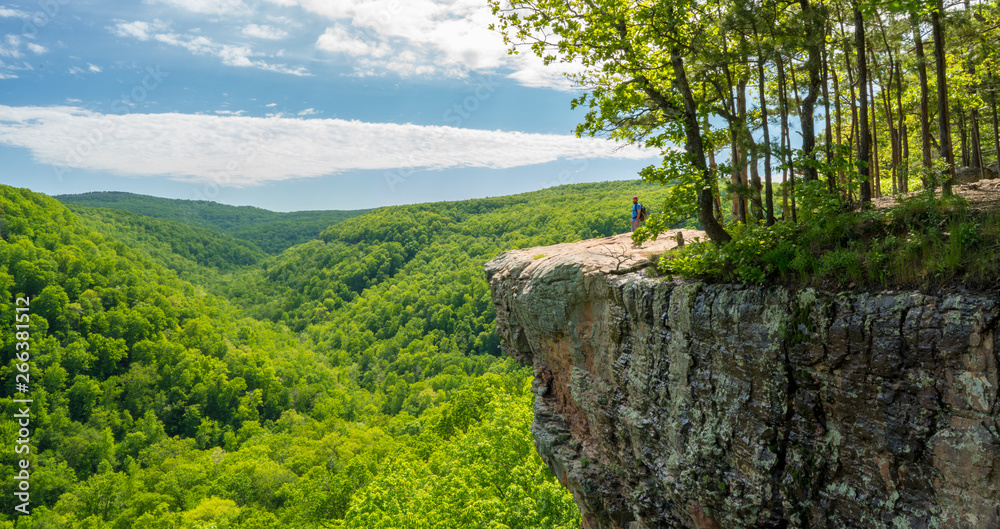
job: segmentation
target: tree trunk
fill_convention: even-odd
[[[994,136],[995,155],[995,159],[997,166],[999,172],[1000,170],[1000,121],[998,121],[997,100],[997,93],[995,89],[992,93],[991,107],[992,111],[992,120]]]
[[[746,201],[744,192],[745,168],[746,155],[744,146],[740,136],[743,129],[739,120],[743,116],[737,108],[737,99],[739,95],[739,90],[734,90],[733,76],[728,64],[723,64],[723,70],[726,78],[728,91],[722,98],[724,108],[731,116],[727,118],[730,137],[731,187],[732,215],[735,221],[745,224],[747,216]],[[745,94],[743,94],[744,107],[745,111]],[[724,52],[728,50],[724,42]]]
[[[828,189],[830,193],[836,192],[836,185],[835,174],[832,168],[832,135],[831,112],[829,89],[829,69],[827,48],[825,44],[826,36],[827,32],[824,25],[824,45],[822,51],[822,60],[823,66],[822,85],[824,101],[825,127],[825,160],[827,165],[826,169],[828,182]]]
[[[952,195],[952,184],[955,172],[950,125],[946,61],[944,42],[944,31],[941,20],[944,10],[942,0],[937,0],[937,8],[931,12],[931,23],[934,42],[934,50],[937,78],[939,139],[940,154],[948,166],[942,180],[942,194],[947,197]]]
[[[980,126],[979,109],[973,106],[970,110],[971,162],[970,166],[975,167],[980,169],[980,179],[985,178],[985,172],[982,153]],[[970,74],[975,75],[975,67],[970,64]],[[977,93],[973,88],[973,96]]]
[[[808,90],[806,96],[802,101],[800,111],[800,119],[802,138],[802,147],[805,159],[803,170],[803,177],[806,182],[818,179],[815,161],[815,132],[814,107],[821,88],[821,50],[824,39],[824,22],[818,11],[810,4],[809,0],[799,0],[800,7],[805,21],[806,30],[803,41],[807,52],[806,68],[809,78]]]
[[[958,120],[960,145],[962,165],[964,167],[971,167],[970,154],[968,147],[967,121],[964,107],[960,101],[956,101],[956,105]]]
[[[898,179],[898,168],[900,155],[898,141],[898,132],[895,123],[890,100],[891,96],[887,85],[881,92],[884,108],[887,118],[887,124],[889,130],[891,153],[892,185],[891,183],[892,194],[896,194],[899,192]],[[890,83],[892,78],[892,69],[890,69]]]
[[[753,212],[753,216],[759,219],[761,211],[760,183],[757,168],[754,164],[758,163],[757,146],[752,135],[747,118],[747,88],[748,78],[744,76],[739,81],[737,85],[737,110],[740,121],[740,133],[742,153],[741,164],[741,185],[748,191],[749,195],[741,195],[742,201],[742,208],[748,219],[751,215],[752,208],[756,208],[756,212]],[[749,62],[749,57],[744,55],[741,61],[745,64]],[[756,178],[756,184],[752,181]]]
[[[911,23],[917,61],[917,68],[920,87],[920,113],[922,161],[925,170],[930,170],[932,165],[929,120],[929,89],[926,68],[926,59],[925,55],[917,17],[915,13],[911,13]],[[928,188],[933,181],[922,175],[924,189]]]
[[[748,79],[744,78],[739,83],[739,90],[741,95],[738,99],[738,108],[742,126],[741,132],[744,142],[743,183],[750,195],[744,201],[744,208],[747,212],[747,216],[759,220],[764,218],[762,199],[762,185],[759,173],[760,148],[753,136],[747,116],[747,102],[746,93]],[[749,62],[749,57],[744,57],[744,62]]]
[[[894,119],[892,107],[892,89],[894,73],[897,67],[896,58],[893,54],[893,49],[889,42],[882,19],[876,12],[876,16],[879,24],[879,28],[885,48],[888,60],[887,77],[879,84],[882,88],[881,92],[888,129],[891,152],[891,170],[892,182],[891,187],[893,195],[898,193],[900,188],[898,180],[901,154],[900,139],[899,133],[900,131]]]
[[[852,5],[854,9],[855,35],[855,46],[857,50],[857,60],[858,64],[860,109],[859,114],[860,133],[858,150],[860,189],[860,198],[863,208],[871,208],[870,171],[868,165],[871,136],[868,123],[868,79],[864,22],[863,15],[857,2]]]
[[[704,145],[698,121],[698,109],[685,73],[684,61],[679,48],[675,47],[671,49],[670,57],[672,68],[675,76],[673,84],[682,97],[684,105],[684,111],[685,149],[695,169],[702,174],[702,187],[698,192],[698,220],[705,232],[713,242],[719,245],[730,241],[731,237],[713,216],[713,189],[712,175],[705,163]]]
[[[783,142],[782,147],[785,154],[785,163],[787,170],[785,181],[787,189],[787,193],[791,198],[791,207],[789,212],[792,222],[796,222],[795,200],[794,193],[794,182],[795,178],[792,152],[790,138],[790,130],[788,124],[788,101],[785,84],[786,78],[784,72],[783,60],[779,52],[776,57],[776,61],[778,72],[778,83],[781,108],[780,107],[782,134]]]
[[[714,147],[713,149],[708,149],[707,154],[709,162],[709,168],[712,176],[714,201],[714,214],[717,221],[724,226],[720,194],[717,189],[718,175],[717,166]],[[708,130],[710,127],[707,114],[704,118],[703,130]]]
[[[979,110],[974,104],[970,110],[970,127],[971,153],[971,167],[979,168],[980,179],[985,179],[985,171],[982,156],[979,125]],[[975,73],[975,65],[973,61],[969,60],[968,68],[970,74],[974,79]],[[966,13],[971,13],[971,4],[970,0],[964,0]],[[977,89],[973,86],[971,94],[976,95]]]
[[[860,124],[858,108],[857,104],[858,100],[855,91],[855,78],[850,59],[851,55],[850,41],[846,36],[843,20],[839,19],[841,33],[845,35],[843,42],[845,66],[847,71],[850,92],[851,112],[851,128],[848,143],[848,167],[858,167],[860,170],[860,163],[856,164],[854,156],[855,150],[855,146],[858,142],[860,134]],[[848,201],[854,202],[853,188],[851,185],[846,185]]]
[[[773,194],[771,168],[771,148],[767,110],[767,102],[765,90],[765,78],[764,57],[762,49],[758,45],[758,87],[760,102],[761,118],[763,133],[764,155],[764,159],[765,211],[766,225],[771,226],[775,223],[774,213]]]
[[[909,145],[908,132],[903,107],[901,101],[901,97],[903,90],[900,62],[897,62],[896,67],[897,90],[896,92],[897,112],[901,142],[903,167],[901,168],[900,185],[900,193],[906,193],[909,191],[908,187],[909,171]]]
[[[750,149],[751,161],[749,165],[750,173],[750,184],[751,195],[750,199],[751,205],[751,212],[754,219],[759,223],[764,217],[761,195],[762,185],[759,173],[759,152],[757,148]]]
[[[833,79],[834,97],[836,121],[836,140],[838,148],[838,157],[842,152],[840,148],[843,144],[842,121],[842,112],[839,83],[839,77],[834,66],[830,71]],[[847,187],[846,176],[843,170],[838,163],[838,180],[842,190],[842,196]]]
[[[978,108],[971,108],[970,113],[971,151],[971,157],[972,167],[976,167],[980,169],[980,179],[985,178],[985,173],[982,155]]]
[[[732,167],[731,182],[733,191],[732,194],[732,213],[735,220],[745,224],[747,215],[746,210],[746,204],[742,179],[742,170],[746,156],[744,149],[740,142],[738,129],[734,125],[730,125],[731,145],[731,159]]]
[[[882,196],[881,189],[879,156],[876,108],[877,110],[873,86],[873,77],[870,71],[868,73],[868,83],[871,108],[871,136],[872,142],[871,147],[871,153],[872,197],[877,198]]]

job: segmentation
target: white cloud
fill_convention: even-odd
[[[182,48],[196,55],[210,55],[219,58],[224,65],[239,67],[251,67],[263,70],[299,76],[308,76],[312,75],[305,67],[290,67],[284,64],[274,64],[261,59],[266,54],[255,52],[247,46],[218,43],[205,36],[189,34],[185,35],[167,31],[166,25],[157,21],[152,24],[140,21],[132,22],[117,21],[116,25],[109,29],[113,34],[123,37],[132,37],[143,41],[151,39],[161,43]]]
[[[26,45],[29,50],[36,54],[43,54],[49,51],[46,47],[29,41]]]
[[[79,66],[73,66],[68,69],[69,73],[75,76],[80,76],[86,73],[99,73],[103,70],[100,67],[91,63],[87,63],[87,68],[85,69]]]
[[[250,8],[241,0],[147,0],[147,3],[159,3],[174,6],[194,13],[212,15],[229,15],[246,14],[250,12]]]
[[[288,32],[278,28],[268,25],[249,24],[243,28],[242,33],[244,36],[269,40],[280,40],[288,37]]]
[[[135,38],[142,41],[149,41],[152,37],[152,33],[162,32],[169,29],[169,25],[159,20],[155,20],[151,23],[143,21],[128,22],[121,20],[115,20],[116,26],[108,28],[114,35],[125,38]]]
[[[23,57],[23,53],[19,50],[21,42],[21,39],[15,35],[7,34],[0,45],[0,56],[14,58],[18,58]]]
[[[315,115],[321,113],[313,108],[308,108],[304,110],[297,113],[298,116],[302,116]]]
[[[71,106],[43,107],[12,107],[0,105],[0,144],[29,149],[37,161],[56,166],[139,177],[166,176],[185,181],[210,182],[230,186],[251,186],[269,182],[334,174],[356,170],[389,170],[403,168],[443,169],[465,167],[507,168],[544,163],[559,159],[612,158],[648,159],[658,153],[598,139],[559,135],[480,130],[407,124],[371,123],[333,119],[268,118],[179,114],[102,114]]]
[[[11,64],[6,64],[4,61],[0,60],[0,80],[5,79],[16,79],[20,76],[14,72],[24,71],[30,71],[34,69],[29,62],[22,62],[21,65]]]
[[[27,19],[31,17],[27,12],[15,9],[8,8],[4,6],[0,6],[0,17],[7,18],[22,18]]]
[[[292,27],[301,27],[301,24],[290,18],[285,16],[280,16],[268,15],[267,18],[271,22],[285,26]]]
[[[580,88],[572,80],[567,77],[566,73],[572,74],[581,73],[585,70],[581,65],[574,63],[561,63],[557,65],[545,65],[542,59],[530,52],[524,52],[510,59],[515,66],[515,71],[507,76],[525,86],[543,88],[553,88],[568,91]]]
[[[269,108],[277,106],[277,103],[269,103],[264,106]]]
[[[496,71],[501,68],[513,70],[510,77],[525,85],[564,89],[574,88],[562,72],[579,70],[571,65],[554,64],[546,66],[530,52],[511,57],[500,35],[488,27],[497,20],[484,0],[359,0],[271,0],[284,6],[296,5],[307,11],[326,17],[334,23],[316,40],[316,47],[321,50],[348,55],[355,59],[355,74],[363,76],[378,75],[392,72],[404,77],[417,75],[430,76],[466,77],[472,71]]]
[[[354,57],[363,56],[378,58],[386,57],[392,50],[386,42],[368,42],[352,37],[343,27],[332,27],[327,29],[317,40],[316,47],[322,50],[337,53],[345,53]]]

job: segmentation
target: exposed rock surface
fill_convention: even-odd
[[[936,297],[913,292],[837,293],[670,281],[650,277],[640,269],[650,249],[621,248],[615,238],[507,252],[486,265],[505,349],[518,360],[535,368],[535,420],[533,426],[537,449],[561,482],[573,492],[587,529],[652,528],[992,528],[1000,527],[1000,405],[998,401],[998,326],[1000,302],[995,295],[965,293]]]

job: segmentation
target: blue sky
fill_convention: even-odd
[[[253,205],[279,211],[366,208],[384,205],[510,194],[567,183],[635,178],[639,168],[657,161],[657,153],[590,138],[575,138],[572,132],[583,113],[569,109],[574,92],[559,67],[546,67],[528,53],[509,57],[500,36],[487,29],[493,18],[484,0],[150,0],[127,2],[76,0],[31,0],[0,3],[0,182],[53,195],[102,190],[119,190],[172,198],[205,199],[236,205]]]

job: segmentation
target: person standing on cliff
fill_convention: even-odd
[[[645,220],[644,215],[644,208],[641,203],[638,202],[638,197],[633,195],[632,199],[631,220],[631,231],[635,231],[635,229],[639,226],[641,222]]]

